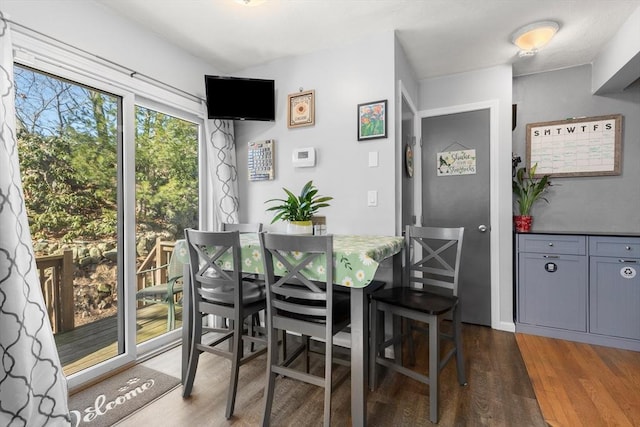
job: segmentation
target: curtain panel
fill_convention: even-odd
[[[0,229],[0,366],[0,426],[57,426],[70,425],[67,400],[68,396],[66,380],[61,367],[39,281],[26,211],[20,175],[16,136],[13,75],[13,57],[9,24],[0,10]]]
[[[221,230],[221,223],[238,223],[239,198],[238,193],[238,182],[233,121],[227,120],[210,119],[205,121],[205,132],[207,136],[206,148],[210,193],[207,198],[211,201],[211,221],[209,225],[213,231]]]

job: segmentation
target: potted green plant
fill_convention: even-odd
[[[551,184],[548,174],[538,178],[535,177],[536,174],[537,162],[528,171],[524,168],[518,169],[512,182],[512,188],[518,208],[518,215],[514,215],[514,219],[516,231],[521,232],[529,232],[531,228],[532,220],[530,213],[532,207],[535,202],[539,200],[543,200],[548,203],[548,200],[543,196]]]
[[[276,214],[271,222],[272,224],[279,220],[287,221],[287,232],[290,234],[313,234],[312,216],[321,208],[330,206],[327,202],[333,199],[331,196],[318,196],[318,190],[310,180],[304,186],[298,196],[284,187],[283,189],[288,197],[285,199],[270,199],[264,203],[278,203],[266,210],[268,211],[274,211]]]

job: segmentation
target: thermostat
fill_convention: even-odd
[[[294,149],[292,156],[292,162],[294,167],[315,167],[315,149],[312,147],[308,148]]]

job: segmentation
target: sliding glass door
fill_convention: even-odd
[[[65,73],[65,78],[21,65],[15,65],[17,133],[23,187],[40,280],[63,369],[72,388],[134,361],[142,355],[178,340],[182,319],[182,277],[182,264],[172,263],[176,242],[183,238],[185,227],[199,227],[199,143],[202,123],[193,112],[184,112],[135,95],[130,88],[101,82],[93,88],[87,76]]]

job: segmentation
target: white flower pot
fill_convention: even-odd
[[[287,223],[287,234],[298,235],[313,235],[313,225],[311,221],[291,221]]]

